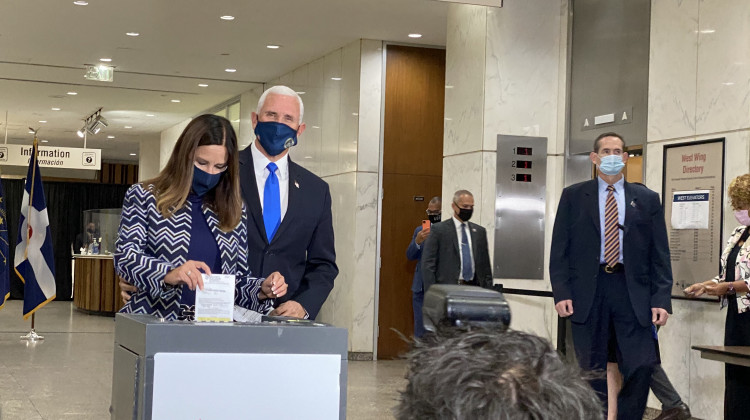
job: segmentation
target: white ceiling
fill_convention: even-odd
[[[136,161],[140,139],[157,140],[161,131],[250,89],[253,82],[268,81],[358,39],[366,38],[413,44],[445,45],[447,3],[428,0],[89,0],[87,6],[75,6],[72,0],[0,0],[0,142],[6,130],[5,112],[8,112],[8,142],[30,144],[32,139],[27,127],[40,128],[39,137],[50,141],[47,145],[82,147],[83,142],[74,132],[81,127],[83,119],[101,107],[111,126],[88,138],[88,147],[101,148],[105,160]],[[114,83],[88,81],[83,78],[85,64],[98,64],[103,57],[112,58],[115,69]],[[423,33],[420,39],[407,38],[408,33]],[[219,19],[222,15],[236,16],[232,22]],[[281,45],[280,49],[272,50],[265,47],[269,44]],[[125,32],[139,32],[139,37],[128,37]],[[237,68],[235,73],[224,72],[225,68]],[[70,91],[78,92],[75,96],[66,95]],[[209,84],[206,88],[199,87],[198,83]]]

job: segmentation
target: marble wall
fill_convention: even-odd
[[[725,186],[737,175],[750,172],[750,26],[750,3],[740,0],[652,0],[649,93],[648,136],[646,150],[646,185],[661,193],[663,149],[665,145],[725,137]],[[719,345],[723,343],[725,313],[715,303],[674,300],[674,313],[667,326],[660,331],[660,338],[664,368],[685,402],[690,406],[693,416],[706,419],[721,418],[723,406],[723,366],[719,363],[701,359],[699,353],[690,349],[692,345],[703,344]],[[725,240],[737,224],[725,195],[723,236]],[[651,395],[649,406],[659,407],[659,402]]]
[[[139,145],[138,181],[141,181],[155,177],[160,172],[160,157],[161,145],[160,138],[140,138]]]
[[[443,178],[442,196],[449,197],[458,189],[468,189],[474,193],[476,207],[474,221],[487,229],[491,258],[493,258],[496,157],[496,140],[498,134],[548,137],[547,202],[548,214],[554,214],[562,185],[564,161],[565,86],[567,19],[567,1],[530,0],[522,2],[506,2],[503,8],[451,4],[448,17],[446,60],[446,93]],[[513,314],[511,325],[515,329],[533,332],[552,340],[556,335],[556,315],[550,298],[507,295]],[[546,272],[543,280],[495,279],[506,287],[535,290],[551,290]],[[544,248],[548,254],[552,222],[548,216]],[[443,214],[452,214],[449,199],[443,202]]]
[[[296,147],[289,153],[292,159],[318,175],[329,184],[331,190],[337,260],[340,272],[335,282],[334,289],[321,310],[318,320],[349,329],[350,352],[372,353],[374,348],[376,285],[377,272],[378,168],[380,157],[380,124],[382,88],[382,41],[358,40],[267,83],[267,87],[282,83],[301,93],[305,106],[304,120],[307,128]]]

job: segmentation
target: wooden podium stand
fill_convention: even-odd
[[[75,254],[74,289],[73,299],[76,307],[85,311],[98,314],[111,315],[118,311],[123,305],[120,295],[120,290],[114,268],[113,255],[85,255]]]

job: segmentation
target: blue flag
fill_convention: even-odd
[[[4,306],[5,302],[9,297],[10,293],[9,272],[9,265],[8,258],[9,252],[8,229],[2,184],[0,181],[0,309]]]
[[[38,309],[56,297],[56,291],[55,274],[52,241],[46,204],[37,158],[37,141],[35,137],[32,156],[30,159],[21,209],[19,224],[19,231],[14,263],[16,272],[24,283],[24,296],[23,315],[25,320]]]

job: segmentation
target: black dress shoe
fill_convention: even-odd
[[[682,403],[680,405],[674,408],[662,411],[662,413],[654,420],[687,420],[691,418],[691,414],[689,408],[686,404]]]

